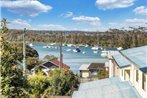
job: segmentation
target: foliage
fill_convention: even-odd
[[[48,92],[49,95],[70,95],[76,88],[77,90],[78,84],[78,79],[71,71],[63,69],[59,70],[61,69],[56,69],[56,70],[49,72],[50,84],[51,85],[50,88],[49,88],[45,91]]]
[[[133,28],[129,30],[121,29],[109,29],[108,31],[102,32],[98,32],[74,31],[39,31],[31,31],[30,29],[26,35],[27,39],[29,42],[40,43],[54,43],[54,42],[58,43],[60,42],[61,32],[63,33],[63,43],[69,44],[67,43],[76,44],[87,44],[93,46],[91,45],[96,45],[98,44],[104,47],[111,47],[109,48],[116,47],[120,47],[127,48],[139,46],[146,45],[147,43],[147,33],[144,27],[139,27],[137,28]],[[20,40],[21,40],[19,36],[20,36],[22,31],[20,30],[10,30],[11,35],[8,36],[8,39],[13,41]]]
[[[105,69],[103,68],[99,68],[98,73],[98,79],[102,79],[110,77],[109,76],[109,72]]]
[[[28,78],[28,86],[29,84],[28,90],[30,97],[31,98],[45,98],[45,96],[48,97],[44,94],[46,89],[49,88],[50,88],[50,82],[49,78],[44,75],[43,74],[42,72],[38,72],[35,76],[32,76]]]
[[[55,59],[56,59],[58,58],[53,55],[47,55],[42,59],[45,61],[49,61]]]
[[[23,75],[22,70],[20,69],[15,65],[16,61],[17,60],[21,60],[21,59],[17,53],[17,49],[13,47],[13,49],[10,43],[5,39],[5,36],[8,32],[8,28],[7,30],[6,23],[7,23],[6,19],[3,19],[1,22],[1,27],[2,27],[0,36],[1,38],[1,50],[2,48],[1,53],[2,51],[1,56],[1,80],[2,78],[1,82],[1,86],[2,94],[8,97],[12,97],[19,98],[21,96],[22,98],[26,98],[27,96],[26,92],[25,94],[25,90],[24,88],[26,83],[26,79]]]

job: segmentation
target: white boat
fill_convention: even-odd
[[[101,55],[102,57],[106,57],[108,52],[109,51],[104,50],[102,51],[100,52],[102,52]]]
[[[73,48],[73,52],[80,52],[82,51],[78,48],[74,49]]]
[[[86,54],[86,52],[84,51],[81,53]]]
[[[97,46],[95,46],[90,49],[94,50],[98,50],[100,48]]]
[[[55,43],[51,43],[50,45],[55,45]]]
[[[122,47],[118,47],[117,50],[122,50],[123,48]]]
[[[28,45],[31,47],[33,47],[33,44],[31,43]]]
[[[94,54],[97,54],[99,52],[97,51],[93,51]]]
[[[57,47],[53,47],[56,49],[57,49]]]
[[[67,44],[68,47],[72,47],[74,45],[72,44]]]
[[[52,48],[48,45],[44,46],[42,47],[44,48]]]
[[[68,52],[72,50],[70,49],[65,50]]]
[[[88,47],[87,43],[85,46],[86,47]]]
[[[77,52],[76,49],[73,49],[73,52]]]

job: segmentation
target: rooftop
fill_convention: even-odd
[[[49,61],[59,67],[60,63],[61,62],[56,59],[52,59],[54,60]],[[68,69],[71,68],[67,65],[63,63],[62,64],[62,68],[66,68]]]
[[[105,67],[105,63],[91,63],[88,68],[89,69],[93,69],[104,68]]]
[[[72,96],[72,98],[97,98],[95,97],[100,98],[141,98],[140,96],[134,87],[128,82],[122,82],[118,77],[114,77],[112,78],[104,79],[91,82],[85,83],[80,85],[79,90],[74,92]]]
[[[141,70],[146,73],[147,71],[147,45],[145,46],[139,47],[127,49],[120,52],[125,56],[125,57],[133,63]]]
[[[123,56],[119,51],[117,54],[113,56],[114,59],[116,63],[117,63],[120,68],[124,67],[128,67],[131,63],[128,59]]]

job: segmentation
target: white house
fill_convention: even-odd
[[[112,51],[114,52],[110,51],[108,54],[109,60],[109,77],[113,77],[117,76],[121,78],[124,81],[130,81],[132,86],[134,86],[138,92],[142,97],[143,98],[147,98],[147,46],[144,46],[140,47],[132,48],[120,51]]]

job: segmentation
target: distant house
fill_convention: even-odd
[[[57,68],[59,68],[60,64],[60,63],[61,62],[56,59],[49,61],[44,63],[38,66],[42,69],[40,70],[44,71],[46,74],[47,76],[48,74],[48,72]],[[68,69],[69,69],[71,68],[67,65],[63,63],[61,68]],[[34,75],[35,73],[35,69],[33,67],[32,72]]]
[[[90,64],[85,64],[81,65],[80,69],[79,67],[80,73],[80,77],[85,78],[97,77],[98,70],[101,68],[105,68],[105,63],[92,63]]]

